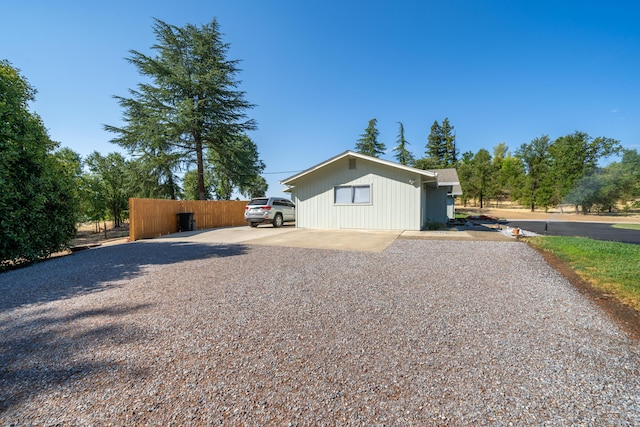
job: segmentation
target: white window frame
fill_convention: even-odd
[[[372,199],[371,184],[361,184],[357,185],[340,185],[334,186],[334,205],[339,205],[343,206],[348,205],[358,205],[360,206],[372,204]],[[361,190],[366,189],[368,190],[366,196],[368,200],[358,201],[358,197],[361,197],[365,195]],[[348,189],[349,194],[346,194]]]

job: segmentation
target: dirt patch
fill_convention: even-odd
[[[103,227],[98,232],[94,224],[83,224],[79,226],[76,237],[72,240],[71,245],[72,251],[75,251],[110,243],[116,243],[127,242],[129,235],[129,224],[124,223],[121,227],[111,228],[107,227],[106,233]]]
[[[563,221],[586,222],[628,223],[640,223],[640,214],[636,213],[625,214],[615,213],[589,214],[585,215],[581,214],[576,214],[566,209],[561,210],[557,208],[551,209],[546,212],[542,211],[537,211],[531,212],[530,209],[514,208],[488,208],[456,207],[456,212],[460,213],[477,214],[495,217],[502,219],[535,220],[550,220]]]
[[[603,310],[634,340],[640,340],[640,312],[633,308],[623,303],[611,295],[593,287],[593,286],[581,278],[568,264],[555,255],[547,251],[544,251],[532,245],[528,245],[537,250],[554,269],[564,276],[579,292],[594,302]]]

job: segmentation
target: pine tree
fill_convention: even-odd
[[[264,179],[260,180],[260,173],[264,170],[265,165],[259,158],[256,144],[246,135],[242,135],[232,141],[228,141],[225,145],[225,150],[209,151],[207,157],[208,162],[215,165],[213,176],[214,176],[215,195],[217,200],[230,200],[231,198],[234,186],[243,194],[260,192],[260,189],[254,189],[255,185],[262,186]]]
[[[398,145],[394,149],[396,159],[400,164],[405,165],[412,165],[415,163],[415,159],[413,155],[405,146],[410,144],[406,140],[404,134],[404,128],[402,123],[398,122],[399,126]]]
[[[355,147],[355,150],[360,153],[374,157],[378,157],[385,152],[386,147],[385,144],[377,140],[379,133],[376,127],[377,123],[377,119],[373,118],[369,122],[364,134],[362,134]]]
[[[435,120],[431,127],[426,146],[426,150],[425,154],[427,158],[431,159],[432,162],[440,166],[443,162],[445,157],[445,147],[443,143],[442,130],[437,120]]]
[[[441,129],[441,137],[444,144],[444,150],[443,167],[454,167],[457,163],[457,157],[458,153],[456,147],[456,136],[454,130],[454,126],[450,125],[448,118],[445,118],[440,129]]]
[[[431,127],[426,146],[426,150],[425,154],[431,164],[435,164],[439,167],[443,168],[448,167],[454,167],[457,163],[458,152],[456,148],[456,136],[454,130],[454,126],[450,125],[448,118],[445,118],[441,126],[436,119]]]
[[[178,154],[183,163],[193,162],[195,157],[199,198],[204,199],[206,194],[204,181],[205,151],[210,150],[223,152],[229,148],[225,145],[248,131],[256,128],[255,122],[247,118],[245,111],[254,106],[244,99],[244,92],[237,90],[238,61],[226,59],[229,44],[223,43],[218,23],[215,19],[208,24],[198,27],[190,24],[179,28],[156,19],[153,29],[158,42],[151,48],[157,53],[154,57],[132,50],[128,61],[137,67],[140,74],[151,82],[138,84],[138,90],[130,90],[132,98],[116,97],[124,112],[125,127],[104,126],[106,130],[119,134],[111,141],[127,149],[134,155],[149,152],[163,152],[166,158],[172,158],[169,154]]]

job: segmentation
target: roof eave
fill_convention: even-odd
[[[299,178],[320,169],[325,166],[341,159],[345,157],[354,157],[392,167],[404,170],[408,172],[416,173],[424,177],[433,178],[437,179],[437,173],[430,171],[419,169],[370,156],[348,150],[325,161],[292,176],[281,180],[280,183],[284,185],[288,185]]]

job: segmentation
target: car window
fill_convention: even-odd
[[[258,199],[254,199],[249,202],[248,205],[266,205],[268,200],[267,198],[260,198]]]

